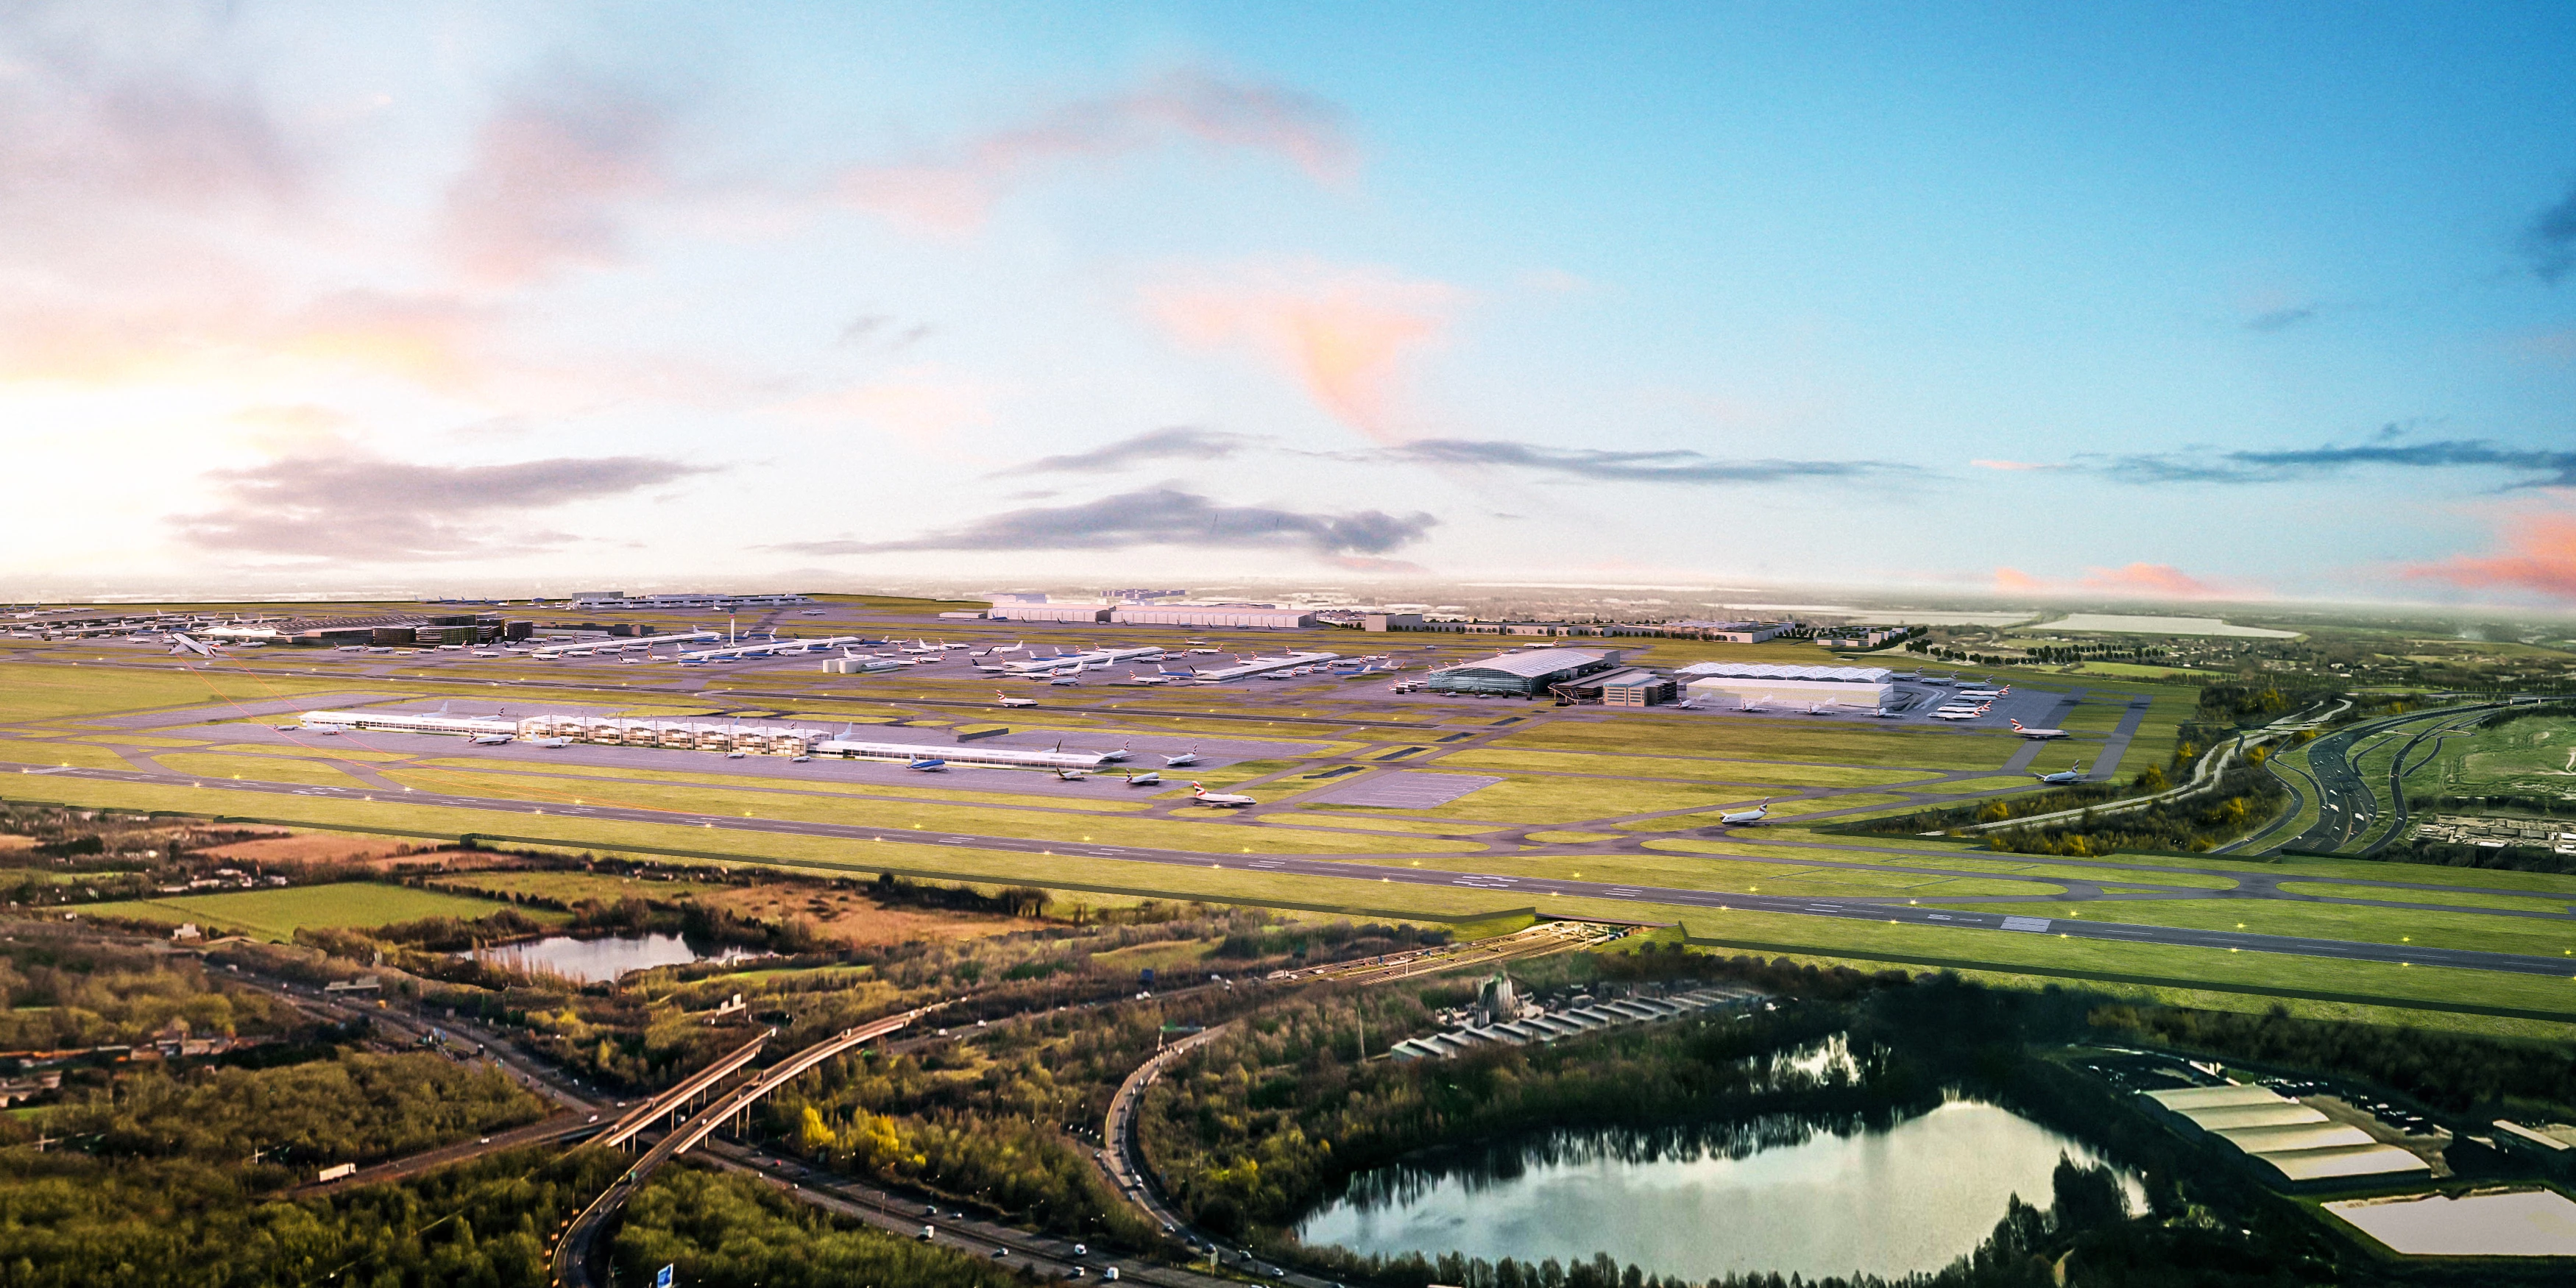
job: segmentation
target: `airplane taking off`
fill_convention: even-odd
[[[1183,767],[1199,763],[1200,758],[1194,747],[1179,755],[1165,757],[1166,767]]]
[[[948,763],[943,759],[935,757],[916,757],[907,763],[906,768],[923,772],[944,771]]]
[[[1222,808],[1238,808],[1256,804],[1255,799],[1247,795],[1214,793],[1207,791],[1200,783],[1192,782],[1192,800],[1199,804]]]
[[[2025,727],[2017,719],[2009,722],[2013,731],[2024,738],[2042,741],[2068,737],[2068,732],[2062,729],[2038,729]]]
[[[1719,821],[1720,825],[1752,825],[1760,823],[1767,817],[1767,810],[1770,798],[1765,798],[1754,809],[1721,813]]]
[[[2083,781],[2083,766],[2079,763],[2067,770],[2051,773],[2034,773],[2033,777],[2043,784],[2054,785],[2064,785]]]
[[[996,700],[998,704],[1006,708],[1018,708],[1033,707],[1038,704],[1034,698],[1008,696],[996,691]]]

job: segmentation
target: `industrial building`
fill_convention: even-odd
[[[1246,604],[1192,605],[1132,604],[1115,605],[1106,620],[1121,624],[1211,628],[1284,629],[1312,628],[1318,624],[1317,614],[1311,610]]]
[[[1748,702],[1821,703],[1883,708],[1897,699],[1892,673],[1888,668],[1702,662],[1679,668],[1676,674],[1684,681],[1690,698]]]
[[[2293,1187],[2381,1183],[2419,1179],[2431,1175],[2431,1166],[2416,1154],[2380,1142],[2358,1127],[2336,1122],[2320,1111],[2261,1086],[2231,1084],[2141,1092],[2140,1096],[2180,1123],[2234,1146],[2277,1183]]]
[[[1576,703],[1628,707],[1639,707],[1668,704],[1676,699],[1679,684],[1670,676],[1650,669],[1633,667],[1598,673],[1550,686],[1556,696]]]
[[[1778,637],[1796,628],[1793,622],[1776,622],[1679,620],[1661,624],[1660,631],[1666,634],[1742,644],[1762,643]]]
[[[1026,622],[1096,624],[1108,621],[1115,606],[1103,603],[1020,603],[996,602],[988,609],[986,616],[992,620]]]
[[[1441,668],[1430,672],[1425,682],[1427,688],[1438,693],[1495,694],[1528,697],[1548,691],[1552,687],[1617,667],[1621,653],[1616,650],[1592,650],[1549,647],[1524,650]]]
[[[206,639],[223,643],[256,643],[307,646],[338,646],[355,645],[399,647],[476,644],[529,638],[534,625],[527,621],[508,621],[496,614],[459,614],[431,615],[388,613],[347,616],[295,618],[263,625],[213,627],[200,632]]]

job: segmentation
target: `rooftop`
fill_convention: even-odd
[[[1611,655],[1605,651],[1559,648],[1541,648],[1503,654],[1439,669],[1446,671],[1468,669],[1501,671],[1517,676],[1533,679],[1567,669],[1604,661]]]
[[[1834,666],[1762,664],[1711,661],[1692,664],[1678,669],[1677,674],[1686,676],[1788,680],[1814,680],[1862,683],[1886,683],[1893,675],[1889,668]]]

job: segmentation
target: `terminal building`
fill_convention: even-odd
[[[1023,622],[1096,624],[1110,621],[1110,614],[1116,606],[1104,603],[1060,603],[1042,602],[1030,603],[996,602],[987,610],[986,615],[990,620]]]
[[[576,592],[569,599],[567,607],[582,610],[670,611],[696,609],[722,610],[779,607],[814,603],[810,596],[798,594],[759,594],[673,593],[630,596],[616,591]]]
[[[1828,703],[1883,708],[1897,699],[1892,672],[1888,668],[1703,662],[1679,668],[1676,674],[1692,699],[1793,703]]]
[[[1426,677],[1425,688],[1437,693],[1490,694],[1528,697],[1547,692],[1553,687],[1616,668],[1621,654],[1618,650],[1593,650],[1549,647],[1512,652],[1434,670]]]
[[[808,756],[904,763],[933,759],[960,766],[1053,770],[1099,770],[1111,762],[1112,753],[985,746],[972,747],[854,740],[823,729],[783,724],[610,718],[575,714],[537,714],[519,718],[460,716],[437,713],[321,710],[302,713],[305,727],[352,733],[382,732],[480,738],[556,739],[582,744],[781,756]]]
[[[1130,603],[1117,605],[1106,620],[1121,624],[1173,626],[1192,628],[1285,629],[1311,628],[1318,624],[1317,614],[1312,610],[1256,605],[1175,605]]]

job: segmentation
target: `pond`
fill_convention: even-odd
[[[473,953],[478,959],[514,969],[559,975],[584,982],[610,982],[634,970],[711,960],[730,961],[769,955],[763,951],[731,947],[703,953],[677,934],[653,934],[585,939],[559,936],[486,948]]]
[[[2084,1164],[2103,1160],[2085,1146],[1993,1104],[1962,1098],[1886,1127],[1819,1129],[1783,1119],[1748,1125],[1718,1138],[1677,1143],[1634,1133],[1559,1133],[1520,1142],[1444,1168],[1393,1167],[1354,1178],[1349,1194],[1310,1213],[1296,1233],[1309,1244],[1338,1244],[1362,1253],[1456,1252],[1490,1261],[1590,1260],[1597,1251],[1651,1272],[1701,1280],[1732,1273],[1898,1276],[1941,1268],[1982,1242],[2005,1212],[2009,1195],[2043,1208],[2051,1201],[2053,1171],[2061,1152]],[[2131,1206],[2142,1207],[2142,1192],[2130,1180]]]

